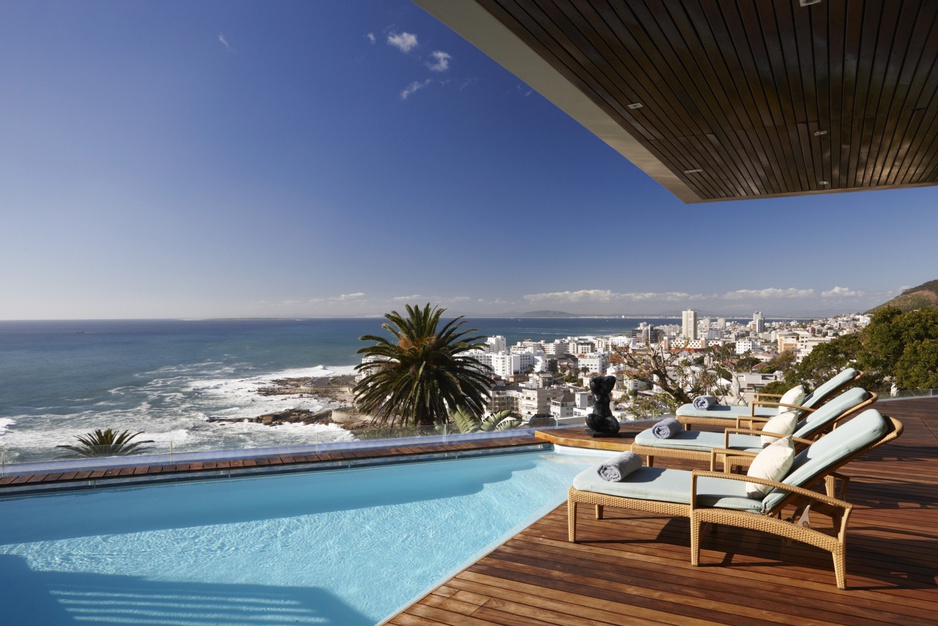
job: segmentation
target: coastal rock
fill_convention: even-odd
[[[316,424],[335,424],[346,430],[353,431],[362,431],[374,428],[371,417],[358,412],[354,406],[352,389],[355,380],[354,376],[346,375],[342,376],[321,378],[287,378],[274,380],[269,386],[258,389],[257,394],[264,396],[291,396],[320,398],[341,406],[335,408],[315,412],[307,409],[291,408],[250,418],[208,418],[212,422],[250,422],[273,426],[289,423]]]

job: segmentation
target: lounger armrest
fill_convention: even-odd
[[[767,393],[757,392],[755,396],[756,401],[760,400],[764,398],[781,398],[784,394],[779,394]]]
[[[697,478],[706,477],[740,481],[768,486],[785,491],[834,507],[842,509],[846,512],[852,509],[853,505],[845,501],[808,489],[780,482],[744,475],[694,469],[691,473],[690,509],[698,508],[696,504]]]
[[[724,448],[730,449],[729,438],[731,434],[740,434],[758,436],[764,435],[769,435],[772,433],[764,433],[761,429],[732,427],[724,428]]]
[[[724,431],[724,449],[732,449],[729,443],[729,438],[731,434],[740,434],[778,438],[783,438],[790,435],[768,432],[761,430],[737,428],[726,428]],[[812,444],[815,440],[797,437],[792,437],[792,441],[797,444],[808,445]]]
[[[751,463],[758,453],[744,450],[736,450],[728,448],[715,448],[710,450],[710,471],[716,471],[716,468],[722,465],[724,473],[729,473],[733,465],[730,459],[744,459]]]
[[[769,421],[770,417],[749,415],[743,415],[735,417],[735,428],[747,428],[752,429],[756,427],[756,425],[763,424]]]
[[[764,401],[754,401],[750,406],[750,415],[755,417],[755,407],[758,406],[775,407],[792,409],[806,413],[812,413],[815,409],[799,405],[776,402]]]

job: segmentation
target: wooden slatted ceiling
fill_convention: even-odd
[[[938,183],[938,3],[933,0],[826,0],[803,8],[797,0],[476,0],[476,4],[507,28],[506,32],[532,51],[654,156],[667,171],[666,176],[636,163],[687,202],[794,195],[864,189],[932,185]],[[463,16],[447,15],[446,0],[415,0],[525,80],[525,72],[484,34],[473,33]]]

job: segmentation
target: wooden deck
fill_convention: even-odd
[[[481,453],[485,451],[502,452],[507,448],[527,449],[538,446],[546,446],[546,442],[531,436],[522,436],[429,444],[366,447],[309,454],[299,454],[288,456],[261,456],[250,458],[166,464],[145,464],[117,467],[106,467],[38,473],[21,473],[3,476],[0,480],[0,495],[37,491],[63,490],[125,485],[129,482],[149,482],[234,477],[254,474],[329,469],[395,462],[405,462],[430,458],[453,458]]]
[[[905,431],[901,438],[848,465],[843,472],[851,477],[847,499],[856,505],[848,531],[847,590],[837,590],[830,554],[769,535],[723,527],[705,537],[699,567],[690,566],[688,520],[607,508],[605,521],[594,521],[590,507],[580,507],[577,545],[567,542],[566,505],[561,506],[388,621],[394,625],[435,624],[588,625],[599,624],[870,624],[934,625],[938,618],[938,398],[880,402],[877,409],[904,422]],[[577,439],[576,429],[569,431],[569,439]]]

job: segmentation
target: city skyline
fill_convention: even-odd
[[[0,121],[0,210],[6,238],[0,253],[0,319],[376,316],[409,304],[434,303],[454,315],[508,315],[548,309],[579,315],[670,316],[689,308],[711,316],[819,317],[867,311],[911,287],[934,279],[938,189],[922,188],[685,205],[523,83],[418,7],[402,0],[331,3],[184,2],[84,3],[39,0],[0,6],[0,70],[6,78]]]

